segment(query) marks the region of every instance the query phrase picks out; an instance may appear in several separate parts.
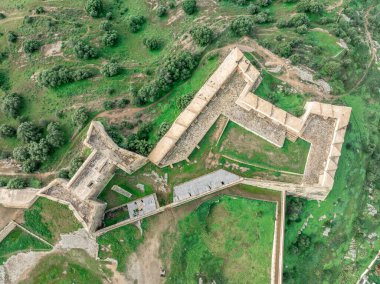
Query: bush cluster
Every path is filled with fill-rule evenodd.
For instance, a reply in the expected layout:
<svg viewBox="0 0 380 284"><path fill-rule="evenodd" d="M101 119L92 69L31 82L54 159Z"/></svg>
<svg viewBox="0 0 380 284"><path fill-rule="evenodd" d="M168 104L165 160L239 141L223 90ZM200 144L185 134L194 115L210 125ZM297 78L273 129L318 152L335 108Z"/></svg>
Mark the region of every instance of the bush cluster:
<svg viewBox="0 0 380 284"><path fill-rule="evenodd" d="M79 127L83 127L88 120L89 118L89 114L88 110L84 107L82 106L75 110L72 116L72 120L73 124Z"/></svg>
<svg viewBox="0 0 380 284"><path fill-rule="evenodd" d="M205 26L197 26L199 27L195 27L189 31L193 39L197 44L201 46L205 46L211 42L213 37L213 32L209 27Z"/></svg>
<svg viewBox="0 0 380 284"><path fill-rule="evenodd" d="M24 42L23 48L25 53L29 53L30 54L40 49L41 43L39 41L35 40L28 40Z"/></svg>
<svg viewBox="0 0 380 284"><path fill-rule="evenodd" d="M252 31L254 26L254 22L253 22L252 18L245 16L240 16L232 20L230 27L233 33L238 36L242 36L251 34Z"/></svg>
<svg viewBox="0 0 380 284"><path fill-rule="evenodd" d="M15 43L16 42L18 38L17 34L11 31L9 31L7 36L7 40L12 43Z"/></svg>
<svg viewBox="0 0 380 284"><path fill-rule="evenodd" d="M101 72L104 76L108 77L112 77L117 75L120 74L120 73L122 69L120 65L117 63L112 61L104 65L103 66Z"/></svg>
<svg viewBox="0 0 380 284"><path fill-rule="evenodd" d="M106 110L109 110L117 108L123 108L127 106L130 102L128 99L123 98L123 99L111 101L107 100L108 101L104 101L103 105Z"/></svg>
<svg viewBox="0 0 380 284"><path fill-rule="evenodd" d="M129 29L132 33L136 33L139 32L142 28L146 21L146 18L143 16L132 16L129 21L128 27L129 25Z"/></svg>
<svg viewBox="0 0 380 284"><path fill-rule="evenodd" d="M143 43L148 49L152 51L159 50L162 46L162 42L159 38L155 37L152 37L148 38L144 38Z"/></svg>
<svg viewBox="0 0 380 284"><path fill-rule="evenodd" d="M81 59L86 59L97 58L98 55L95 49L89 45L81 41L78 41L74 46L74 50L77 57Z"/></svg>
<svg viewBox="0 0 380 284"><path fill-rule="evenodd" d="M112 47L117 45L119 37L116 31L114 30L108 30L103 37L103 42L105 46Z"/></svg>
<svg viewBox="0 0 380 284"><path fill-rule="evenodd" d="M103 4L101 0L87 0L87 2L85 8L87 14L94 18L101 17L101 16L103 12Z"/></svg>
<svg viewBox="0 0 380 284"><path fill-rule="evenodd" d="M50 87L52 88L60 86L69 83L81 80L92 77L94 74L92 70L86 69L79 69L73 70L68 68L61 65L57 65L50 69L42 71L38 76L38 82L42 85L46 87Z"/></svg>
<svg viewBox="0 0 380 284"><path fill-rule="evenodd" d="M184 0L182 4L183 11L188 15L190 15L194 14L197 10L196 0Z"/></svg>
<svg viewBox="0 0 380 284"><path fill-rule="evenodd" d="M162 5L159 5L157 8L156 12L158 17L163 17L167 15L167 10L166 6Z"/></svg>
<svg viewBox="0 0 380 284"><path fill-rule="evenodd" d="M314 0L301 0L297 5L297 10L300 12L310 13L317 14L322 14L324 11L324 6L322 1Z"/></svg>
<svg viewBox="0 0 380 284"><path fill-rule="evenodd" d="M186 94L177 98L176 101L176 105L179 110L182 110L186 108L189 104L193 98L194 97L194 93L192 92L187 94Z"/></svg>
<svg viewBox="0 0 380 284"><path fill-rule="evenodd" d="M192 72L198 64L198 58L189 52L185 51L182 51L178 53L166 58L160 68L155 80L145 85L134 95L135 103L139 105L145 104L157 100L163 93L168 91L172 86L176 82L188 79L191 75Z"/></svg>
<svg viewBox="0 0 380 284"><path fill-rule="evenodd" d="M22 171L30 173L36 171L42 163L46 161L52 152L53 148L57 148L63 146L65 142L65 136L63 131L58 123L52 122L48 124L46 132L46 138L42 138L42 129L30 122L22 122L17 129L17 136L21 141L25 143L24 145L14 148L13 153L13 158L22 164Z"/></svg>
<svg viewBox="0 0 380 284"><path fill-rule="evenodd" d="M21 96L19 94L15 93L11 93L3 97L2 101L1 102L1 111L9 117L16 118L19 114L22 107L23 100Z"/></svg>
<svg viewBox="0 0 380 284"><path fill-rule="evenodd" d="M0 137L7 137L5 138L14 137L16 134L16 130L15 128L11 126L6 124L2 124L1 126L0 124Z"/></svg>

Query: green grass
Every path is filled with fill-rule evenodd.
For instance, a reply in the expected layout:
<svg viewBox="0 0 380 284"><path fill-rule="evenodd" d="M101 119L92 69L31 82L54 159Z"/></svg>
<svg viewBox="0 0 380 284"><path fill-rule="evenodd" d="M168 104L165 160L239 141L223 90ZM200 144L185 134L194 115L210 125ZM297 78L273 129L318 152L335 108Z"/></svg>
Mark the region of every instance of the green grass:
<svg viewBox="0 0 380 284"><path fill-rule="evenodd" d="M219 143L219 153L246 163L265 167L276 170L288 171L298 173L303 173L307 158L310 146L310 144L303 140L299 139L294 143L286 139L282 148L277 147L260 137L248 131L232 122L229 122L223 134Z"/></svg>
<svg viewBox="0 0 380 284"><path fill-rule="evenodd" d="M261 83L258 88L253 92L258 96L272 103L278 107L296 116L301 116L305 110L303 108L308 96L300 94L281 91L279 88L279 86L283 89L288 89L289 87L282 81L278 79L264 70L262 73L262 77L263 79Z"/></svg>
<svg viewBox="0 0 380 284"><path fill-rule="evenodd" d="M99 237L97 240L100 246L99 253L99 258L101 259L112 258L118 260L118 265L117 270L121 272L126 272L126 262L128 258L138 247L144 240L144 235L141 235L139 230L133 225L128 225L111 231ZM146 231L148 225L145 219L142 224L143 231Z"/></svg>
<svg viewBox="0 0 380 284"><path fill-rule="evenodd" d="M70 283L84 284L88 283L99 284L104 283L112 274L103 264L97 261L81 250L72 250L67 253L56 253L44 257L30 273L27 279L21 282L25 284L40 283L51 283L72 284Z"/></svg>
<svg viewBox="0 0 380 284"><path fill-rule="evenodd" d="M207 283L214 281L218 283L269 283L275 218L275 203L222 196L206 202L179 222L177 228L177 235L170 261L171 265L167 279L167 283L196 283L200 277Z"/></svg>
<svg viewBox="0 0 380 284"><path fill-rule="evenodd" d="M9 257L17 253L22 252L33 250L47 250L51 249L51 247L32 236L21 229L17 227L0 243L0 265L4 263Z"/></svg>
<svg viewBox="0 0 380 284"><path fill-rule="evenodd" d="M335 179L334 187L324 202L306 200L303 212L299 222L291 222L286 225L284 262L286 265L284 271L284 283L304 283L312 279L319 279L319 283L356 283L362 273L377 253L380 243L378 238L371 245L366 236L372 232L380 233L380 226L378 218L369 216L366 209L368 203L378 207L380 196L376 189L370 200L368 196L368 190L364 185L367 154L360 150L368 134L369 128L373 126L367 123L367 116L373 112L378 112L378 105L370 105L358 96L347 96L342 98L342 102L347 104L353 108L351 116L351 129L347 132ZM311 237L311 243L309 247L295 255L291 250L292 243L296 240L299 231L307 218L308 223L303 233ZM345 258L348 254L353 239L356 243L355 249L357 256L354 260ZM326 227L331 229L328 237L322 236ZM311 214L314 218L308 219ZM350 144L350 148L345 147Z"/></svg>
<svg viewBox="0 0 380 284"><path fill-rule="evenodd" d="M307 32L304 38L306 43L321 48L322 51L324 56L332 57L339 53L342 49L337 43L339 39L336 37L326 32L314 30Z"/></svg>
<svg viewBox="0 0 380 284"><path fill-rule="evenodd" d="M32 206L24 212L24 217L25 221L24 226L31 231L36 234L40 236L49 242L54 243L58 241L60 237L60 234L69 233L78 230L81 226L79 222L78 222L70 209L66 206L50 200L43 198L39 198Z"/></svg>
<svg viewBox="0 0 380 284"><path fill-rule="evenodd" d="M147 183L142 180L137 180L133 175L131 176L127 174L120 170L119 169L103 190L97 198L102 201L107 203L107 209L113 208L126 203L142 197L153 193L153 189L152 185ZM111 190L113 185L117 185L124 189L132 194L131 198L128 198L116 192ZM135 186L140 183L144 185L144 193Z"/></svg>

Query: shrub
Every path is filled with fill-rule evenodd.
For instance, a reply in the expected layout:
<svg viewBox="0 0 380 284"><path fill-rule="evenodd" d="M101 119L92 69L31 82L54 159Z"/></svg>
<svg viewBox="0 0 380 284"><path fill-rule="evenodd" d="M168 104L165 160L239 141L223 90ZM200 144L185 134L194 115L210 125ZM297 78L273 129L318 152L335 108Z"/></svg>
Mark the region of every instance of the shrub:
<svg viewBox="0 0 380 284"><path fill-rule="evenodd" d="M35 9L36 14L43 14L45 12L44 7L40 6Z"/></svg>
<svg viewBox="0 0 380 284"><path fill-rule="evenodd" d="M24 122L20 124L17 130L17 138L21 140L23 142L28 143L34 141L39 141L41 138L41 132L39 128L32 123L30 122Z"/></svg>
<svg viewBox="0 0 380 284"><path fill-rule="evenodd" d="M61 178L65 179L69 179L69 170L65 169L61 169L58 173L58 177Z"/></svg>
<svg viewBox="0 0 380 284"><path fill-rule="evenodd" d="M121 70L121 66L118 63L114 62L110 62L106 64L102 67L101 73L105 76L108 77L112 77L117 75L120 74Z"/></svg>
<svg viewBox="0 0 380 284"><path fill-rule="evenodd" d="M60 123L54 122L50 122L47 127L47 131L46 138L48 143L54 147L60 147L65 144L65 137L64 133L59 124Z"/></svg>
<svg viewBox="0 0 380 284"><path fill-rule="evenodd" d="M192 29L191 29L190 33L193 39L197 44L201 46L205 46L211 42L213 37L213 31L209 28L206 26L199 26Z"/></svg>
<svg viewBox="0 0 380 284"><path fill-rule="evenodd" d="M302 26L299 26L296 28L296 32L299 34L303 34L307 33L308 29L306 25L300 25Z"/></svg>
<svg viewBox="0 0 380 284"><path fill-rule="evenodd" d="M157 7L157 11L156 12L158 17L163 17L167 15L167 9L164 5L160 5Z"/></svg>
<svg viewBox="0 0 380 284"><path fill-rule="evenodd" d="M7 53L5 52L0 52L0 63L7 58Z"/></svg>
<svg viewBox="0 0 380 284"><path fill-rule="evenodd" d="M13 178L9 180L7 184L7 188L12 189L21 189L26 187L27 186L27 182L24 180L20 178Z"/></svg>
<svg viewBox="0 0 380 284"><path fill-rule="evenodd" d="M1 111L5 114L10 117L15 118L19 115L20 111L21 110L23 101L21 96L15 93L11 93L13 94L9 94L4 97L1 103Z"/></svg>
<svg viewBox="0 0 380 284"><path fill-rule="evenodd" d="M286 210L286 215L290 221L299 221L304 208L304 201L300 198L291 198L287 205Z"/></svg>
<svg viewBox="0 0 380 284"><path fill-rule="evenodd" d="M38 168L39 167L39 163L37 161L29 159L29 160L24 161L22 164L22 171L27 173L31 173L35 172Z"/></svg>
<svg viewBox="0 0 380 284"><path fill-rule="evenodd" d="M324 76L333 77L333 75L337 75L338 72L340 68L340 64L337 62L333 61L329 61L322 67L321 72L321 74Z"/></svg>
<svg viewBox="0 0 380 284"><path fill-rule="evenodd" d="M113 15L112 12L107 12L106 15L106 19L110 21L111 20L113 19Z"/></svg>
<svg viewBox="0 0 380 284"><path fill-rule="evenodd" d="M113 101L104 101L103 104L104 109L106 110L110 110L115 108L115 102Z"/></svg>
<svg viewBox="0 0 380 284"><path fill-rule="evenodd" d="M160 70L158 75L161 86L164 90L166 86L161 85L170 85L178 81L186 80L191 76L191 72L194 70L198 63L198 59L188 51L182 51L178 53L171 56L167 58Z"/></svg>
<svg viewBox="0 0 380 284"><path fill-rule="evenodd" d="M126 146L128 150L135 152L142 155L146 156L149 154L153 147L153 145L149 142L145 140L139 140L136 134L131 134L127 139L127 141Z"/></svg>
<svg viewBox="0 0 380 284"><path fill-rule="evenodd" d="M75 44L74 49L75 52L77 57L81 59L87 59L96 58L98 55L95 49L89 45L84 43L81 41L80 41Z"/></svg>
<svg viewBox="0 0 380 284"><path fill-rule="evenodd" d="M17 34L11 31L9 31L7 36L7 40L12 43L15 43L16 42L18 38Z"/></svg>
<svg viewBox="0 0 380 284"><path fill-rule="evenodd" d="M292 51L293 51L291 44L288 42L280 42L275 48L275 53L279 54L282 57L286 57L286 58L292 55Z"/></svg>
<svg viewBox="0 0 380 284"><path fill-rule="evenodd" d="M0 126L0 137L14 137L16 134L16 129L13 127L9 125L3 124L1 125Z"/></svg>
<svg viewBox="0 0 380 284"><path fill-rule="evenodd" d="M150 123L145 123L143 124L142 124L137 132L137 138L141 140L148 140L149 136L149 134L153 129L153 125Z"/></svg>
<svg viewBox="0 0 380 284"><path fill-rule="evenodd" d="M254 19L255 23L260 23L258 24L267 23L271 21L270 15L266 12L261 12L255 16Z"/></svg>
<svg viewBox="0 0 380 284"><path fill-rule="evenodd" d="M111 47L116 45L118 41L118 37L119 39L117 32L114 30L109 30L111 31L107 31L107 32L103 37L103 42L105 46L107 46Z"/></svg>
<svg viewBox="0 0 380 284"><path fill-rule="evenodd" d="M88 15L95 18L100 17L103 12L103 5L101 0L87 0L87 2L85 8L86 11Z"/></svg>
<svg viewBox="0 0 380 284"><path fill-rule="evenodd" d="M182 8L184 12L188 15L190 15L194 14L197 10L196 0L184 0L182 4Z"/></svg>
<svg viewBox="0 0 380 284"><path fill-rule="evenodd" d="M300 12L312 13L317 14L322 14L324 11L324 7L323 2L314 0L301 0L297 5L297 10Z"/></svg>
<svg viewBox="0 0 380 284"><path fill-rule="evenodd" d="M132 33L136 33L140 31L141 30L143 26L146 21L146 18L143 16L132 16L129 21L129 29Z"/></svg>
<svg viewBox="0 0 380 284"><path fill-rule="evenodd" d="M72 82L72 75L70 70L64 66L58 65L59 66L55 66L49 70L42 71L38 76L38 80L43 86L48 87L56 87L67 83Z"/></svg>
<svg viewBox="0 0 380 284"><path fill-rule="evenodd" d="M272 2L272 0L259 0L257 1L258 5L259 5L263 7L265 7L269 6Z"/></svg>
<svg viewBox="0 0 380 284"><path fill-rule="evenodd" d="M20 146L15 148L14 147L13 154L14 155L12 155L15 160L19 162L24 162L30 158L29 151L27 146Z"/></svg>
<svg viewBox="0 0 380 284"><path fill-rule="evenodd" d="M163 122L160 126L158 132L158 138L160 138L164 136L169 129L170 128L170 124L166 122Z"/></svg>
<svg viewBox="0 0 380 284"><path fill-rule="evenodd" d="M35 161L42 162L47 160L50 150L50 146L46 139L42 138L38 143L33 141L28 144L28 151L31 159Z"/></svg>
<svg viewBox="0 0 380 284"><path fill-rule="evenodd" d="M119 108L123 108L127 106L127 105L131 102L127 99L124 98L116 102L116 107Z"/></svg>
<svg viewBox="0 0 380 284"><path fill-rule="evenodd" d="M258 5L254 4L250 4L247 9L250 14L253 15L259 13L260 9L260 7Z"/></svg>
<svg viewBox="0 0 380 284"><path fill-rule="evenodd" d="M239 16L232 21L230 27L233 33L238 36L248 35L252 32L254 25L253 21L250 17L244 16Z"/></svg>
<svg viewBox="0 0 380 284"><path fill-rule="evenodd" d="M89 114L87 109L83 106L75 110L72 116L72 121L74 125L81 127L86 123L89 118Z"/></svg>
<svg viewBox="0 0 380 284"><path fill-rule="evenodd" d="M302 13L299 13L290 18L289 23L288 21L287 26L292 27L296 27L304 25L309 26L310 21L306 14Z"/></svg>
<svg viewBox="0 0 380 284"><path fill-rule="evenodd" d="M3 13L0 13L0 20L3 19L7 18L5 17L7 16Z"/></svg>
<svg viewBox="0 0 380 284"><path fill-rule="evenodd" d="M72 159L70 163L69 176L69 178L72 178L81 166L82 165L84 161L82 157L76 157Z"/></svg>
<svg viewBox="0 0 380 284"><path fill-rule="evenodd" d="M101 22L100 26L99 26L101 30L106 31L111 31L112 27L113 27L112 24L108 21L104 21L102 22Z"/></svg>
<svg viewBox="0 0 380 284"><path fill-rule="evenodd" d="M162 46L162 41L159 39L155 37L151 37L149 38L144 38L143 43L148 49L152 51L157 50L159 50Z"/></svg>
<svg viewBox="0 0 380 284"><path fill-rule="evenodd" d="M92 77L94 74L91 70L87 69L81 69L77 70L74 70L72 73L72 81L79 81L88 78Z"/></svg>
<svg viewBox="0 0 380 284"><path fill-rule="evenodd" d="M182 110L186 108L189 104L193 98L194 97L194 93L193 92L182 96L178 97L176 101L176 105L179 110Z"/></svg>
<svg viewBox="0 0 380 284"><path fill-rule="evenodd" d="M29 40L25 42L24 43L23 48L25 53L32 53L36 51L40 48L40 42L35 40Z"/></svg>

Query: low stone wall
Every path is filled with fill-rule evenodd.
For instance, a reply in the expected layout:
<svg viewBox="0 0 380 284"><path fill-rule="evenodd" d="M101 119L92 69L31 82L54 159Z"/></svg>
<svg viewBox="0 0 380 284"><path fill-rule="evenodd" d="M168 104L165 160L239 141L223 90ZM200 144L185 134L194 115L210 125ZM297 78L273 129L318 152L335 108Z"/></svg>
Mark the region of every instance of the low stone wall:
<svg viewBox="0 0 380 284"><path fill-rule="evenodd" d="M10 221L0 232L0 244L9 234L17 225L14 221Z"/></svg>

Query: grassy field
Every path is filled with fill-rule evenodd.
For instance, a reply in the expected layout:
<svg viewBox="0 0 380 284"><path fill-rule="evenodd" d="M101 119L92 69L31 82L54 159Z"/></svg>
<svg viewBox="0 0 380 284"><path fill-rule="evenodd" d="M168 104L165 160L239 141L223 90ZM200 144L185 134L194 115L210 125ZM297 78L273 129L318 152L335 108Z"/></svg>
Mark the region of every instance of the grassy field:
<svg viewBox="0 0 380 284"><path fill-rule="evenodd" d="M111 271L109 270L101 263L92 258L82 250L72 250L67 253L57 253L51 254L43 258L31 272L27 279L21 282L25 284L44 283L75 283L79 284L90 283L104 283L104 281L112 275Z"/></svg>
<svg viewBox="0 0 380 284"><path fill-rule="evenodd" d="M164 234L163 244L168 241L173 244L173 252L169 259L171 264L167 278L167 283L193 283L198 282L199 278L208 283L215 281L219 283L269 283L275 216L275 203L266 202L226 196L222 196L203 203L200 207L179 222L175 234Z"/></svg>
<svg viewBox="0 0 380 284"><path fill-rule="evenodd" d="M335 180L334 187L324 202L310 201L305 201L302 214L298 222L288 222L285 230L284 283L299 283L317 278L319 282L332 283L355 283L361 274L377 253L380 243L379 239L369 241L368 234L373 233L380 234L378 218L371 217L366 209L368 203L378 206L380 198L377 189L372 195L372 200L368 196L368 189L364 185L367 154L356 150L362 148L361 144L372 126L365 124L366 116L378 110L378 105L365 104L360 97L348 96L344 98L344 102L353 108L351 123L352 127L346 134L346 139ZM291 249L297 239L299 231L308 218L307 226L302 232L311 238L310 246L297 253ZM327 236L322 235L326 228L331 230ZM352 249L356 256L352 257ZM309 215L314 217L309 219Z"/></svg>
<svg viewBox="0 0 380 284"><path fill-rule="evenodd" d="M138 245L144 241L144 235L141 235L140 231L133 225L129 225L114 230L107 233L99 237L97 240L100 246L99 253L99 258L101 259L112 258L118 260L118 265L117 270L125 273L126 267L126 261L130 255L137 249ZM148 224L145 219L142 223L142 228L144 232L148 228Z"/></svg>
<svg viewBox="0 0 380 284"><path fill-rule="evenodd" d="M46 240L51 243L57 242L60 238L60 234L69 233L78 230L81 226L80 224L74 216L71 210L66 206L49 200L44 198L39 198L31 207L25 211L24 216L25 221L24 226L28 229Z"/></svg>
<svg viewBox="0 0 380 284"><path fill-rule="evenodd" d="M219 152L223 155L233 158L246 163L269 168L279 171L280 170L298 173L303 173L307 158L310 146L310 144L303 140L299 139L294 143L286 139L283 148L278 148L264 139L248 131L232 122L229 122L219 142Z"/></svg>
<svg viewBox="0 0 380 284"><path fill-rule="evenodd" d="M49 250L52 248L24 231L17 227L0 243L0 265L4 263L9 257L15 254L20 252L24 252L32 250L36 251Z"/></svg>

